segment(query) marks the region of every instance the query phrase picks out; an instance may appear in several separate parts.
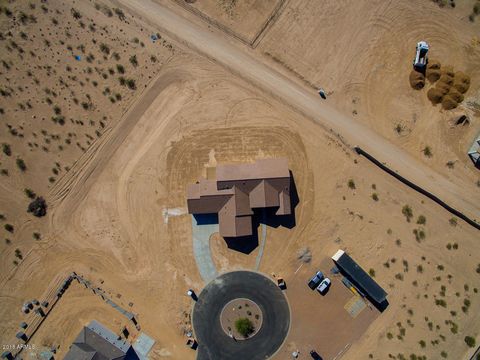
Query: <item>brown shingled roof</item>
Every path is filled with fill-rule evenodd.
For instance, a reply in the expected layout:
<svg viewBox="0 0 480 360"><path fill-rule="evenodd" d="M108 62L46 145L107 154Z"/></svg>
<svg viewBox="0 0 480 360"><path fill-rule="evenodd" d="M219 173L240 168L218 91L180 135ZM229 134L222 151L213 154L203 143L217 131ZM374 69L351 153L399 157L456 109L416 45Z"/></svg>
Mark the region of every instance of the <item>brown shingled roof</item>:
<svg viewBox="0 0 480 360"><path fill-rule="evenodd" d="M276 215L287 215L291 213L290 198L290 173L288 167L288 161L285 157L276 159L259 159L255 163L219 165L216 170L216 180L200 179L196 184L190 184L187 188L187 202L189 213L194 214L203 214L218 213L220 233L223 237L232 237L247 236L252 234L252 208L278 207Z"/></svg>

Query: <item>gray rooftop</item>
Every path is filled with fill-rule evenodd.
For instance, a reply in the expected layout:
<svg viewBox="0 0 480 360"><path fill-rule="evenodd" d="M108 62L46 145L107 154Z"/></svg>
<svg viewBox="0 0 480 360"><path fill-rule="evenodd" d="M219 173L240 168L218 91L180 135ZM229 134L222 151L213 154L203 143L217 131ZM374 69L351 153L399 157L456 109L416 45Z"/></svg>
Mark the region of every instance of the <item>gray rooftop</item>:
<svg viewBox="0 0 480 360"><path fill-rule="evenodd" d="M93 320L88 326L84 327L72 344L69 351L63 360L136 360L138 357L130 344L126 340L121 338L95 320Z"/></svg>

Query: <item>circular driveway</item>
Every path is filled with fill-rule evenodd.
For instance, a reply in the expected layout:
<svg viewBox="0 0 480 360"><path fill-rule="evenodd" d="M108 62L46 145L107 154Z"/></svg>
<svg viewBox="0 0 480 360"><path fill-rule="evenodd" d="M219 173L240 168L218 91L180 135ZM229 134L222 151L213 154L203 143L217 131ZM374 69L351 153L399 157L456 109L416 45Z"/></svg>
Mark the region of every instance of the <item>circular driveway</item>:
<svg viewBox="0 0 480 360"><path fill-rule="evenodd" d="M193 327L199 344L197 360L232 360L245 359L254 360L267 359L277 351L282 344L288 332L290 324L290 312L286 298L280 289L268 278L258 273L249 271L237 271L224 274L211 281L202 291L194 307L193 314ZM236 341L228 336L223 330L220 323L220 314L226 303L237 298L246 298L252 300L259 306L263 316L263 322L260 331L250 339L243 341Z"/></svg>

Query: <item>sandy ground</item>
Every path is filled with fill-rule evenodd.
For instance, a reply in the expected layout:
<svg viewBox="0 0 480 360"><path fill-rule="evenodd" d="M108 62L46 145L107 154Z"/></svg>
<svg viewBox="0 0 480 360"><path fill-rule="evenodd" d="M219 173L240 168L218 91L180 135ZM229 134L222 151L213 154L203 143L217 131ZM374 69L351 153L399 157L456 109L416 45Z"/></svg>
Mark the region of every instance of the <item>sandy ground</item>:
<svg viewBox="0 0 480 360"><path fill-rule="evenodd" d="M185 186L199 177L211 163L247 161L270 156L288 156L300 200L294 229L269 227L260 271L289 279L300 264L295 256L300 248L310 247L314 262L330 256L339 248L347 250L366 270L374 268L376 280L388 291L390 305L347 350L343 359L371 358L384 360L390 354L424 354L437 359L444 350L452 360L461 358L469 351L463 340L465 335L477 336L480 308L478 293L478 231L461 222L451 225L451 214L400 184L354 153L333 135L285 103L214 62L201 57L183 44L169 40L177 50L162 47L156 57L165 56L163 65L148 79L149 53L140 58L147 62L137 68L137 92L126 96L125 105L116 106L101 94L91 99L103 99L95 121L111 116L106 132L82 151L55 155L71 168L52 185L48 181L55 157L27 149L34 128L14 111L17 100L1 98L5 122L19 127L23 119L26 137L20 138L1 132L2 140L13 143L14 155L7 158L2 152L1 167L8 168L10 176L1 178L0 210L15 227L14 235L3 232L13 243L2 245L0 328L2 344L11 341L23 316L19 310L25 299L40 298L55 278L74 270L95 281L104 280L104 286L133 304L143 331L158 341L151 358L193 359L196 354L184 345L191 303L185 293L188 287L200 291L204 285L193 260L190 217L179 210L164 220L165 210L185 208ZM358 15L372 13L370 5L348 8L349 16L342 12L337 17L346 24L355 17L365 26L360 33L344 24L345 36L365 36L358 42L372 44L360 58L348 37L343 42L344 69L333 59L329 60L331 83L305 73L304 77L332 91L332 103L344 113L352 112L352 97L359 96L357 123L370 127L431 169L445 177L457 188L469 183L460 194L474 203L478 197L474 182L478 176L458 151L468 143L468 136L478 128L478 119L472 112L472 123L454 143L441 140L443 136L452 136L445 124L449 115L431 107L424 94L408 89L407 76L412 48L419 35L383 30L391 36L402 33L401 49L383 53L387 65L404 58L400 71L389 70L389 80L368 85L364 79L356 87L352 73L365 77L372 71L369 65L381 50L368 40L375 28L388 29L391 23L418 30L418 20L404 17L403 5L388 2L376 14L380 26ZM461 18L468 5L453 10L441 9L425 2L432 19L431 32L452 22L458 30L436 39L445 48L437 54L473 76L469 96L477 96L479 75L473 65L479 49L464 49L478 25ZM102 321L103 305L97 298L73 289L41 327L46 335L62 324L68 324L68 336L51 339L61 348L60 359L72 338L92 317ZM299 12L285 11L255 51L235 44L255 59L269 63L305 90L304 82L264 52L274 53L274 43L286 62L301 51L276 39L287 26L308 26L308 20L300 21L305 2L293 1L288 5ZM258 249L247 256L231 252L217 235L211 238L216 263L223 271L241 267L252 268ZM414 110L427 124L398 139L393 131L391 114L401 114L399 108L389 112L390 106ZM27 185L46 197L50 207L46 218L36 219L24 212L29 200L21 193ZM124 41L157 30L128 15ZM334 25L329 32L304 61L320 60L321 48L334 53ZM462 51L471 51L471 57L448 58L448 35L456 39ZM96 21L115 21L96 11L90 2L82 1L75 5L85 14L91 12ZM51 134L60 126L49 120L53 112L49 106L42 126ZM314 10L332 17L340 11L333 2ZM435 153L428 162L419 153L427 138ZM16 169L14 159L20 154L30 168L23 174ZM48 6L64 11L59 15L72 20L69 6L59 2ZM206 25L171 2L167 5L201 26ZM24 258L17 267L12 265L14 248L21 248ZM414 218L407 223L401 209L407 203L413 210ZM444 170L444 161L458 158L457 171ZM31 232L40 227L43 239L33 242ZM413 230L424 230L426 237L417 241ZM285 346L297 343L293 330ZM446 300L446 308L435 304L435 298ZM311 73L327 70L315 63ZM426 224L416 224L419 215L426 216ZM115 331L119 323L104 321ZM355 189L347 187L348 179L354 179ZM2 27L11 21L1 14ZM216 36L222 36L221 30L209 29ZM65 110L68 100L57 100ZM78 117L73 108L66 117ZM42 343L41 333L31 341ZM120 41L110 47L126 48ZM299 300L298 313L306 313ZM462 311L465 299L472 304ZM378 194L379 201L372 200L372 193ZM129 55L122 56L127 68Z"/></svg>

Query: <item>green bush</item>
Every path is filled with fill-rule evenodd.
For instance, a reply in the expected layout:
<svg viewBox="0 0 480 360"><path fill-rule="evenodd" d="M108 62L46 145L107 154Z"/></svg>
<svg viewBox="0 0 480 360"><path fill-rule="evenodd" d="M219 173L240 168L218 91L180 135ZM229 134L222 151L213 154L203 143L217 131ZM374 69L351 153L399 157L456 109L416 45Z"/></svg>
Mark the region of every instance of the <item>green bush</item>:
<svg viewBox="0 0 480 360"><path fill-rule="evenodd" d="M475 347L476 343L475 338L474 338L470 336L466 336L464 339L464 340L467 345L468 346L472 348Z"/></svg>
<svg viewBox="0 0 480 360"><path fill-rule="evenodd" d="M355 189L356 187L355 183L353 179L349 179L348 182L348 187L351 189Z"/></svg>
<svg viewBox="0 0 480 360"><path fill-rule="evenodd" d="M254 326L252 322L247 318L240 318L235 321L235 327L236 329L242 336L247 337L254 331Z"/></svg>
<svg viewBox="0 0 480 360"><path fill-rule="evenodd" d="M25 163L23 159L19 158L16 159L16 164L19 169L23 172L26 171L27 168Z"/></svg>
<svg viewBox="0 0 480 360"><path fill-rule="evenodd" d="M426 224L426 217L424 215L420 215L417 220L417 224L424 225Z"/></svg>
<svg viewBox="0 0 480 360"><path fill-rule="evenodd" d="M402 213L406 218L408 223L409 221L410 223L412 216L413 218L413 211L409 205L404 205L402 209Z"/></svg>
<svg viewBox="0 0 480 360"><path fill-rule="evenodd" d="M7 156L11 156L11 148L9 144L3 143L2 145L2 149L3 153Z"/></svg>

